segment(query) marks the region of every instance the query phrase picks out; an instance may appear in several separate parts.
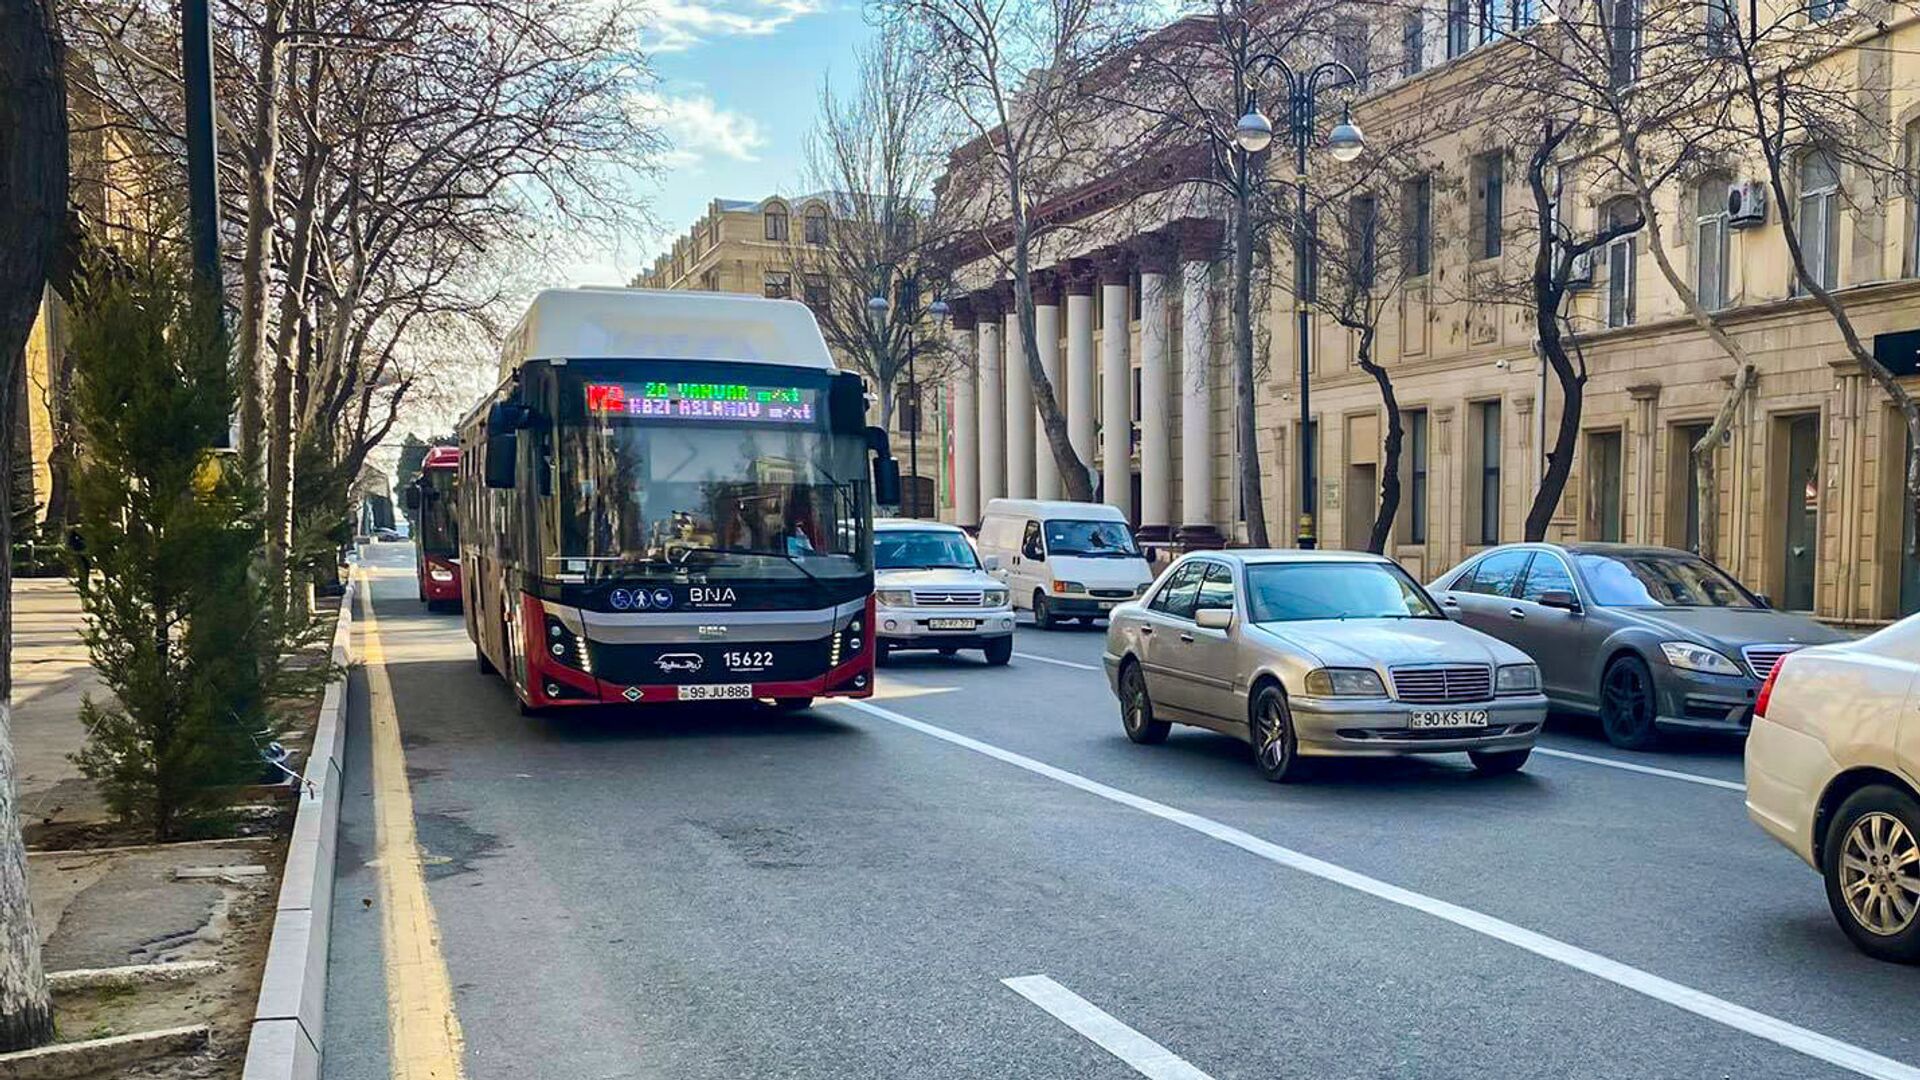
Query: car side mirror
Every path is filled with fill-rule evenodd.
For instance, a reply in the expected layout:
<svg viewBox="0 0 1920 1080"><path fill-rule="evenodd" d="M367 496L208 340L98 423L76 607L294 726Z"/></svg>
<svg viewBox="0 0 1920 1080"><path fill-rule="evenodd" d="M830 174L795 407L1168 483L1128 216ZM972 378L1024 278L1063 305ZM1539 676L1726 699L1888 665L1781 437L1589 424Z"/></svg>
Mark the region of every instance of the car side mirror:
<svg viewBox="0 0 1920 1080"><path fill-rule="evenodd" d="M1002 564L999 555L986 555L983 560L983 566L986 571L991 573L1000 571Z"/></svg>
<svg viewBox="0 0 1920 1080"><path fill-rule="evenodd" d="M1195 612L1195 623L1199 628L1213 630L1225 630L1229 628L1233 619L1233 611L1228 608L1204 608Z"/></svg>
<svg viewBox="0 0 1920 1080"><path fill-rule="evenodd" d="M1760 593L1755 596L1762 608L1770 609L1774 607L1769 594L1764 593Z"/></svg>
<svg viewBox="0 0 1920 1080"><path fill-rule="evenodd" d="M1550 590L1541 593L1537 601L1541 606L1574 612L1580 611L1581 607L1577 598L1573 593L1563 590Z"/></svg>

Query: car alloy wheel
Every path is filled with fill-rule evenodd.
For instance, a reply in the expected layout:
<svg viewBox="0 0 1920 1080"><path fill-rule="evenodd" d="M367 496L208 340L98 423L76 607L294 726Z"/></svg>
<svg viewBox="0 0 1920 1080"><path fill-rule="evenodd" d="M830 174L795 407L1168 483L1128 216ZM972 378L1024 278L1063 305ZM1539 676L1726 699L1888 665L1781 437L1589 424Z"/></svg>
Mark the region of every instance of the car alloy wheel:
<svg viewBox="0 0 1920 1080"><path fill-rule="evenodd" d="M1283 692L1276 686L1267 685L1256 695L1250 711L1250 733L1256 764L1266 779L1275 782L1283 782L1296 778L1299 772L1297 741L1292 727L1290 711Z"/></svg>
<svg viewBox="0 0 1920 1080"><path fill-rule="evenodd" d="M1849 912L1862 929L1883 937L1896 936L1911 927L1920 915L1920 846L1906 824L1890 813L1875 810L1859 817L1846 832L1839 856L1839 888Z"/></svg>
<svg viewBox="0 0 1920 1080"><path fill-rule="evenodd" d="M1171 723L1154 719L1153 708L1142 671L1137 663L1130 663L1122 670L1120 695L1123 726L1130 740L1139 744L1156 744L1164 741L1170 730Z"/></svg>
<svg viewBox="0 0 1920 1080"><path fill-rule="evenodd" d="M1657 741L1655 696L1651 672L1645 662L1636 657L1623 657L1608 667L1602 680L1600 711L1603 730L1610 743L1628 749L1648 749Z"/></svg>

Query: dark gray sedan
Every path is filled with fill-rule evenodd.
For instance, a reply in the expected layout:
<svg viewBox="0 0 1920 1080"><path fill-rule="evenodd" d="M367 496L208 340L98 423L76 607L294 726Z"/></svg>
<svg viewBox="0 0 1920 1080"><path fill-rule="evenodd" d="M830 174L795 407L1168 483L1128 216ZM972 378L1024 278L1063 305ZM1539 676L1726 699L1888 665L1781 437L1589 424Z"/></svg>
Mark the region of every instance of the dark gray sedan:
<svg viewBox="0 0 1920 1080"><path fill-rule="evenodd" d="M1443 574L1429 587L1451 617L1525 650L1539 666L1545 691L1555 708L1599 717L1608 740L1632 750L1652 747L1662 729L1746 732L1759 686L1781 656L1804 646L1844 640L1846 636L1809 618L1772 609L1723 570L1697 555L1670 548L1589 543L1572 545L1516 544L1491 548Z"/></svg>

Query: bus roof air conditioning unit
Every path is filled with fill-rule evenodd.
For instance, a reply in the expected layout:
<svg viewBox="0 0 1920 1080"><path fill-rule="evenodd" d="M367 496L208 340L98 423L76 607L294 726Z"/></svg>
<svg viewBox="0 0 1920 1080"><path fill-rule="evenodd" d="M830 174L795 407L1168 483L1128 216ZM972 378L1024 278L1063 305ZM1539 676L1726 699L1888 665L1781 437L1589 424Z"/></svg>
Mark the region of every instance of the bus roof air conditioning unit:
<svg viewBox="0 0 1920 1080"><path fill-rule="evenodd" d="M1592 251L1585 251L1573 256L1567 278L1567 287L1571 290L1583 289L1592 286L1594 279L1594 260Z"/></svg>
<svg viewBox="0 0 1920 1080"><path fill-rule="evenodd" d="M1767 219L1767 194L1765 185L1756 180L1742 180L1729 185L1727 201L1728 222L1733 228L1748 228L1763 225Z"/></svg>

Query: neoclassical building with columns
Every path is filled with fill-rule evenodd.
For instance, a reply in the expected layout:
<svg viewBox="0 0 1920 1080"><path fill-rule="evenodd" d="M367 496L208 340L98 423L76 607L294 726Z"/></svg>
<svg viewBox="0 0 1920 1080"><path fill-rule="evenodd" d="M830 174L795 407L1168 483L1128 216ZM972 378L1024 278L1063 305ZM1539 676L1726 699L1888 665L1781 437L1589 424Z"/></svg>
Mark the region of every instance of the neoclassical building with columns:
<svg viewBox="0 0 1920 1080"><path fill-rule="evenodd" d="M1732 162L1656 193L1668 225L1666 254L1756 363L1757 374L1716 454L1716 497L1703 500L1689 451L1728 396L1733 364L1688 315L1637 233L1599 250L1567 309L1588 372L1571 472L1546 538L1697 547L1705 508L1716 506L1718 543L1709 555L1778 606L1862 627L1920 611L1920 552L1904 493L1905 425L1888 396L1852 359L1831 316L1794 281L1776 206L1758 218L1730 216L1728 188L1762 175L1755 163ZM1047 228L1034 249L1037 350L1067 417L1076 453L1096 471L1099 497L1126 510L1146 540L1196 544L1245 542L1234 467L1241 454L1258 453L1269 536L1288 545L1305 494L1323 547L1365 547L1377 512L1388 418L1377 385L1356 363L1354 335L1323 314L1313 321L1307 359L1313 419L1301 428L1291 295L1281 287L1257 301L1256 446L1235 441L1221 205L1177 159L1153 169L1089 170L1035 206ZM1406 441L1398 465L1402 498L1386 550L1424 581L1493 544L1519 540L1565 402L1536 353L1531 312L1480 291L1479 282L1524 280L1534 250L1526 235L1525 147L1505 145L1495 119L1480 117L1434 135L1423 149L1432 171L1388 190L1354 189L1387 209L1418 201L1425 231L1420 272L1395 283L1373 355L1391 375ZM1006 227L984 220L957 257L956 348L976 361L950 392L955 521L972 525L993 496L1058 496L1061 487L1035 413L1012 308ZM1846 158L1813 145L1794 150L1790 191L1802 234L1826 253L1820 272L1866 342L1910 389L1920 393L1920 202L1917 185L1857 174ZM1347 39L1384 51L1351 111L1370 132L1472 85L1476 67L1519 43L1452 27L1463 5L1424 11L1425 32L1362 33ZM1859 24L1859 46L1833 60L1882 106L1889 152L1920 162L1920 20ZM1574 228L1590 228L1618 208L1621 192L1572 168L1559 211ZM948 189L990 186L977 139L952 155ZM1298 449L1310 439L1316 467L1304 494L1297 479ZM1286 283L1292 270L1281 252L1273 270ZM1377 17L1357 4L1352 19Z"/></svg>

